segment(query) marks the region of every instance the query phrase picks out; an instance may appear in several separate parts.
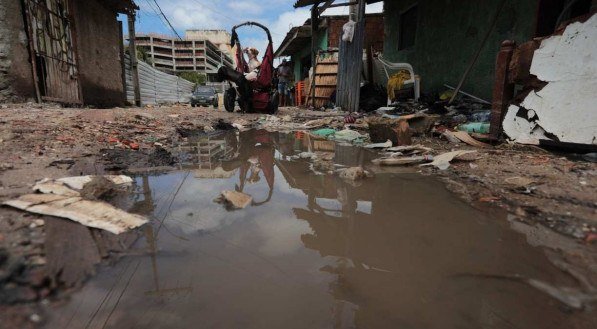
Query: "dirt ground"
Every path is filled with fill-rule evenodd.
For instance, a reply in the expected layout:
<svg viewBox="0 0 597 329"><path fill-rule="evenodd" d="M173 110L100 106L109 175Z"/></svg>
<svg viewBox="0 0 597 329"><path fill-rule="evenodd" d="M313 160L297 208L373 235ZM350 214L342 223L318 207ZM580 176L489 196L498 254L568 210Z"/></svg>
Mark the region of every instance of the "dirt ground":
<svg viewBox="0 0 597 329"><path fill-rule="evenodd" d="M29 192L34 183L40 179L111 172L130 172L172 168L177 162L167 150L172 145L172 141L196 130L227 128L234 122L247 126L263 121L263 114L233 114L208 108L193 108L181 105L138 108L91 109L71 109L53 105L15 104L0 107L0 202ZM505 143L491 148L477 148L463 144L454 144L433 136L414 137L414 142L433 148L435 154L456 149L477 150L475 161L454 162L449 169L442 171L428 167L421 169L424 175L439 175L450 189L479 208L490 204L506 208L512 215L512 220L536 224L534 232L523 232L537 243L551 248L567 270L589 279L590 285L597 285L597 258L596 254L597 226L597 164L567 155L552 153L539 148ZM0 321L17 325L22 328L35 327L39 320L36 303L44 302L60 288L48 275L47 242L46 235L51 218L33 215L2 207L0 211L0 286ZM330 113L304 111L293 108L284 108L276 116L290 118L292 122L301 123ZM341 116L335 118L332 126L343 126L343 120ZM73 279L65 289L75 287L80 283ZM100 258L109 259L110 252L100 253ZM121 242L120 253L126 249ZM87 272L94 273L91 265Z"/></svg>

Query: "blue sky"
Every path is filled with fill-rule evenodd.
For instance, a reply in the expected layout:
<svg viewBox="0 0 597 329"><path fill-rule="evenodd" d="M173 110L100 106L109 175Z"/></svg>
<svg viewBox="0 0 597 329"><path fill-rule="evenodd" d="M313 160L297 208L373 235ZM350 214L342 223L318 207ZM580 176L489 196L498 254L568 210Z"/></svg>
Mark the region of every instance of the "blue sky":
<svg viewBox="0 0 597 329"><path fill-rule="evenodd" d="M271 30L274 41L274 50L279 45L290 28L294 26L302 25L304 21L310 17L309 8L294 9L293 5L296 0L156 0L178 33L184 38L184 30L189 29L223 29L230 31L231 27L242 22L250 20L259 22L267 26ZM140 8L137 18L136 28L138 32L151 32L172 35L174 34L157 13L157 9L152 0L135 0ZM239 35L244 46L253 46L259 49L264 49L267 42L261 30L254 28L245 28ZM328 9L323 15L348 14L348 9L343 7ZM367 12L381 12L383 6L381 2L367 7Z"/></svg>

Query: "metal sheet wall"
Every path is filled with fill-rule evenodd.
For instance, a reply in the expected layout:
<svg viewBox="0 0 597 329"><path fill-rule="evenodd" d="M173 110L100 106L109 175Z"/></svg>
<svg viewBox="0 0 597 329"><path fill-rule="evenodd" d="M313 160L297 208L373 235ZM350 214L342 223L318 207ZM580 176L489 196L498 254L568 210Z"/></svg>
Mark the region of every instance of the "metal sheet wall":
<svg viewBox="0 0 597 329"><path fill-rule="evenodd" d="M161 104L166 103L189 102L192 91L193 93L194 84L186 80L173 75L162 72L143 62L139 62L138 65L140 91L141 97L141 104ZM125 62L127 99L130 103L134 103L134 93L132 81L130 58L127 53Z"/></svg>

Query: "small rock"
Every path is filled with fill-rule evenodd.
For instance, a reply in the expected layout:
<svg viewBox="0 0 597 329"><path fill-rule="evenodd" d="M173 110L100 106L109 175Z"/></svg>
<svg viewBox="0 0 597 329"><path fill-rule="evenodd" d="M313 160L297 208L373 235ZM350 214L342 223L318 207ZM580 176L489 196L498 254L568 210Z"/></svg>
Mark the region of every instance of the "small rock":
<svg viewBox="0 0 597 329"><path fill-rule="evenodd" d="M218 201L222 201L234 209L242 209L249 205L252 201L252 197L249 195L241 192L233 191L222 191L221 195L221 199Z"/></svg>
<svg viewBox="0 0 597 329"><path fill-rule="evenodd" d="M35 323L39 323L41 321L41 317L37 314L36 315L35 313L30 315L29 320Z"/></svg>
<svg viewBox="0 0 597 329"><path fill-rule="evenodd" d="M85 184L80 192L81 196L85 199L90 200L102 200L106 201L109 200L117 194L118 188L116 184L104 177L100 176L95 176L91 181Z"/></svg>
<svg viewBox="0 0 597 329"><path fill-rule="evenodd" d="M349 168L341 170L339 174L340 178L347 180L354 181L362 179L367 177L367 173L365 171L362 167L351 167L353 168Z"/></svg>
<svg viewBox="0 0 597 329"><path fill-rule="evenodd" d="M147 113L141 113L136 115L135 114L135 118L141 120L154 120L155 118L155 116L151 114Z"/></svg>
<svg viewBox="0 0 597 329"><path fill-rule="evenodd" d="M40 219L35 219L29 226L29 228L33 229L42 226L46 225L45 224L44 220Z"/></svg>
<svg viewBox="0 0 597 329"><path fill-rule="evenodd" d="M35 255L37 256L33 256L28 259L28 263L32 265L39 265L37 266L45 265L47 262L45 258L41 256Z"/></svg>

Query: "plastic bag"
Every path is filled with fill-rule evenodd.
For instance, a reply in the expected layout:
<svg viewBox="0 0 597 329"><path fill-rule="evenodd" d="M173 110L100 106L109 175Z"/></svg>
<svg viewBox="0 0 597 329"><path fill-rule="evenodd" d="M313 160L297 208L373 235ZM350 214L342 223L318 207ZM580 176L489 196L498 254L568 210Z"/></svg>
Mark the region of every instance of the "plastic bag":
<svg viewBox="0 0 597 329"><path fill-rule="evenodd" d="M354 36L354 32L356 24L357 23L351 20L350 19L343 27L343 31L342 40L346 42L352 42Z"/></svg>

